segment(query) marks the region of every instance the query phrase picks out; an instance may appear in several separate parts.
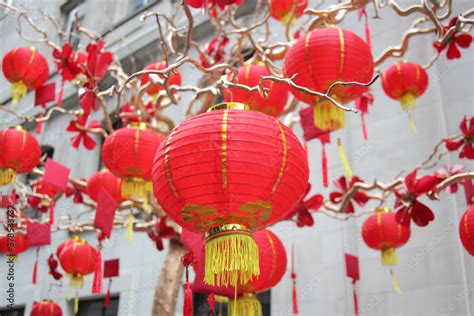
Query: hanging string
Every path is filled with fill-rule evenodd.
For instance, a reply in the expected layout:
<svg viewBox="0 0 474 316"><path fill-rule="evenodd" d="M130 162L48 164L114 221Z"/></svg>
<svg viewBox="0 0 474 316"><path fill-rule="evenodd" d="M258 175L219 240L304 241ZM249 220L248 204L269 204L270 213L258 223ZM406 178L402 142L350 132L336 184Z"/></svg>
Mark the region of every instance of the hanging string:
<svg viewBox="0 0 474 316"><path fill-rule="evenodd" d="M390 268L390 273L391 281L393 285L395 291L399 296L401 293L401 289L399 285L398 281L394 273L392 268Z"/></svg>
<svg viewBox="0 0 474 316"><path fill-rule="evenodd" d="M297 292L296 283L297 273L296 275L295 258L296 254L295 253L295 246L293 241L291 252L291 268L292 288L292 299L293 311L293 315L298 315L299 311L298 312Z"/></svg>
<svg viewBox="0 0 474 316"><path fill-rule="evenodd" d="M103 280L102 261L102 257L101 252L102 246L101 241L99 241L98 248L98 254L95 267L94 274L92 289L92 293L94 294L98 294L102 293Z"/></svg>
<svg viewBox="0 0 474 316"><path fill-rule="evenodd" d="M56 102L59 107L63 106L62 105L62 103L64 88L64 81L61 81L61 87L58 95L57 102Z"/></svg>
<svg viewBox="0 0 474 316"><path fill-rule="evenodd" d="M321 143L322 145L322 172L323 182L323 186L327 188L328 186L328 165L327 156L326 152L325 143Z"/></svg>
<svg viewBox="0 0 474 316"><path fill-rule="evenodd" d="M32 283L35 284L37 284L37 275L38 263L40 247L38 246L36 250L36 258L33 269Z"/></svg>
<svg viewBox="0 0 474 316"><path fill-rule="evenodd" d="M364 114L361 114L362 128L363 136L364 140L366 140L367 142L368 138L367 128L366 125L365 118Z"/></svg>
<svg viewBox="0 0 474 316"><path fill-rule="evenodd" d="M356 289L356 279L353 279L352 283L353 285L353 290L354 308L354 312L355 316L358 316L359 314L358 303L358 299Z"/></svg>
<svg viewBox="0 0 474 316"><path fill-rule="evenodd" d="M103 304L106 309L109 307L110 303L110 298L111 294L110 293L112 281L112 278L109 278L109 280L107 292L104 299L104 304Z"/></svg>
<svg viewBox="0 0 474 316"><path fill-rule="evenodd" d="M341 162L343 167L344 173L348 181L350 181L352 178L353 173L349 163L343 146L340 138L337 139L338 150Z"/></svg>
<svg viewBox="0 0 474 316"><path fill-rule="evenodd" d="M41 134L42 130L42 128L43 122L39 121L41 122L37 122L35 131L37 135ZM39 118L43 118L44 116L44 110L39 114Z"/></svg>
<svg viewBox="0 0 474 316"><path fill-rule="evenodd" d="M51 199L50 206L50 225L53 225L54 224L55 208L55 200L53 199Z"/></svg>

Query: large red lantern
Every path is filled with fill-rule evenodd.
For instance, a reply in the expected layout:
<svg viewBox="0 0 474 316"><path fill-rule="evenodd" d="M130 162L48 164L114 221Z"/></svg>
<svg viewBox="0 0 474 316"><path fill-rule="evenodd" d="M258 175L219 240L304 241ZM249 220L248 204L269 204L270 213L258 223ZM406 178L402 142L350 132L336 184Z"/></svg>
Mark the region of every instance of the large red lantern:
<svg viewBox="0 0 474 316"><path fill-rule="evenodd" d="M121 193L122 187L122 179L118 178L106 169L104 169L91 176L87 183L87 193L93 201L98 202L100 192L102 188L109 193L112 198L119 203L124 200Z"/></svg>
<svg viewBox="0 0 474 316"><path fill-rule="evenodd" d="M174 85L181 85L181 77L179 72L176 70L171 73L168 83L169 86ZM143 70L163 70L167 68L167 64L163 61L159 61L148 65ZM159 92L162 88L159 84L151 83L149 87L146 89L146 93L153 96ZM140 82L142 86L149 83L151 79L149 74L145 74L140 77ZM164 76L158 75L160 79L164 79Z"/></svg>
<svg viewBox="0 0 474 316"><path fill-rule="evenodd" d="M15 256L24 251L28 249L28 242L25 234L17 233L8 233L10 234L0 235L0 253L11 256Z"/></svg>
<svg viewBox="0 0 474 316"><path fill-rule="evenodd" d="M12 83L11 91L13 99L13 104L17 103L19 99L23 98L26 94L28 89L34 90L40 87L45 83L49 76L49 68L46 59L39 53L35 47L18 47L8 52L3 58L2 67L3 73L6 79Z"/></svg>
<svg viewBox="0 0 474 316"><path fill-rule="evenodd" d="M31 316L61 316L63 315L61 307L57 304L55 303L51 300L44 300L41 302L34 302L33 305L30 315Z"/></svg>
<svg viewBox="0 0 474 316"><path fill-rule="evenodd" d="M391 98L400 101L403 110L409 114L410 120L410 125L414 133L416 131L412 115L416 105L416 99L422 95L423 95L427 88L428 84L428 75L422 66L405 60L395 64L387 69L382 76L382 85L384 92Z"/></svg>
<svg viewBox="0 0 474 316"><path fill-rule="evenodd" d="M263 98L258 91L249 92L243 89L235 88L229 88L224 91L224 100L227 102L238 102L243 103L249 106L254 110L259 111L272 116L278 117L283 111L288 99L288 89L286 84L282 83L278 83L271 81L265 81L263 85L267 90L268 96L267 100ZM236 78L236 83L243 84L252 87L258 85L261 77L272 75L265 66L254 64L249 64L238 69L238 74Z"/></svg>
<svg viewBox="0 0 474 316"><path fill-rule="evenodd" d="M284 24L292 23L302 15L308 4L308 0L272 0L270 7L270 12L273 18L280 21Z"/></svg>
<svg viewBox="0 0 474 316"><path fill-rule="evenodd" d="M80 239L80 238L76 236L69 240L65 241L58 246L57 255L59 262L62 268L67 274L71 281L71 286L83 286L83 276L94 272L98 257L98 253L96 249L88 244L85 240Z"/></svg>
<svg viewBox="0 0 474 316"><path fill-rule="evenodd" d="M369 217L364 223L362 227L362 236L365 243L372 249L381 250L382 254L381 259L383 265L393 265L397 264L397 258L395 249L405 244L408 240L410 236L410 230L409 226L404 226L396 222L395 213L391 212L386 208L377 211L377 213Z"/></svg>
<svg viewBox="0 0 474 316"><path fill-rule="evenodd" d="M464 214L460 222L459 228L459 232L462 243L464 247L471 256L474 256L474 205L473 204Z"/></svg>
<svg viewBox="0 0 474 316"><path fill-rule="evenodd" d="M258 230L287 216L305 192L308 178L308 167L305 151L292 131L275 118L255 111L243 110L246 106L236 103L216 105L209 112L194 117L181 124L170 133L157 151L153 169L154 192L160 204L170 217L181 226L195 232L206 233L205 284L222 286L245 284L254 276L259 275L258 250L251 232Z"/></svg>
<svg viewBox="0 0 474 316"><path fill-rule="evenodd" d="M337 27L330 27L313 30L297 40L295 44L286 53L284 61L284 72L286 77L291 77L296 74L295 83L315 91L323 93L336 81L348 82L353 81L364 83L370 82L374 69L374 64L370 49L365 41L350 31ZM289 89L297 99L314 106L314 121L316 126L323 130L333 131L345 127L345 112L334 105L329 101L294 89ZM332 90L331 96L339 102L345 104L360 96L367 88L353 85L339 85Z"/></svg>
<svg viewBox="0 0 474 316"><path fill-rule="evenodd" d="M161 135L147 128L146 123L132 123L125 128L117 130L108 136L105 141L102 150L102 158L105 166L116 176L123 179L122 190L122 196L127 199L131 199L135 197L139 197L146 201L148 195L152 190L151 177L151 173L154 155L163 138Z"/></svg>
<svg viewBox="0 0 474 316"><path fill-rule="evenodd" d="M40 161L41 155L41 150L37 141L34 137L21 127L17 126L18 127L2 130L0 130L0 146L1 150L0 157L0 186L6 185L12 183L15 179L17 174L22 173L30 172L37 166Z"/></svg>

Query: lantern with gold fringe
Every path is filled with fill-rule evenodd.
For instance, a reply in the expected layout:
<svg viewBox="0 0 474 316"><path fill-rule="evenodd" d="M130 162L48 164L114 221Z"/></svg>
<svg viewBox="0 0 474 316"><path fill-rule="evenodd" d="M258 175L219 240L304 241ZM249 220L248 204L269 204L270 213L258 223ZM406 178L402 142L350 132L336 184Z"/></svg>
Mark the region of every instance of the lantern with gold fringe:
<svg viewBox="0 0 474 316"><path fill-rule="evenodd" d="M178 126L169 134L156 153L153 170L154 194L166 213L178 224L192 231L206 234L205 259L205 284L221 286L242 285L260 274L258 250L252 232L262 228L283 218L292 210L305 192L308 178L308 166L305 151L292 131L275 118L255 111L249 111L245 105L237 103L228 103L215 106L207 113L195 116Z"/></svg>
<svg viewBox="0 0 474 316"><path fill-rule="evenodd" d="M0 157L0 187L12 183L15 179L17 174L22 173L30 172L37 166L40 161L41 155L41 149L36 139L29 133L20 126L16 126L18 127L0 130L0 146L1 150Z"/></svg>
<svg viewBox="0 0 474 316"><path fill-rule="evenodd" d="M40 302L35 301L33 304L32 310L31 311L30 316L61 316L63 315L61 307L57 304L55 303L51 300L44 300Z"/></svg>
<svg viewBox="0 0 474 316"><path fill-rule="evenodd" d="M4 57L2 63L2 68L5 78L12 83L11 91L13 104L16 105L21 98L25 97L28 89L34 90L40 87L45 83L49 76L49 69L48 64L44 56L39 53L35 47L17 47L7 53Z"/></svg>
<svg viewBox="0 0 474 316"><path fill-rule="evenodd" d="M415 108L417 98L424 94L428 85L428 75L422 66L404 60L393 65L384 72L382 76L382 87L386 94L392 99L399 100L403 111L408 112L410 123L410 127L413 133L416 133L416 129L413 116L413 112Z"/></svg>
<svg viewBox="0 0 474 316"><path fill-rule="evenodd" d="M156 150L164 138L160 134L148 129L147 124L142 122L130 123L127 127L117 130L108 136L105 141L102 150L102 158L105 166L116 176L123 180L122 187L122 196L127 199L140 198L146 203L148 199L148 194L152 192L151 174L153 158Z"/></svg>
<svg viewBox="0 0 474 316"><path fill-rule="evenodd" d="M393 266L397 264L398 261L395 249L403 245L409 240L410 234L410 230L409 226L404 226L398 223L395 217L395 213L391 212L388 208L378 209L377 213L369 217L364 223L362 227L362 236L365 243L372 249L381 250L381 260L383 265ZM391 278L396 292L400 294L400 289L391 268L390 270Z"/></svg>

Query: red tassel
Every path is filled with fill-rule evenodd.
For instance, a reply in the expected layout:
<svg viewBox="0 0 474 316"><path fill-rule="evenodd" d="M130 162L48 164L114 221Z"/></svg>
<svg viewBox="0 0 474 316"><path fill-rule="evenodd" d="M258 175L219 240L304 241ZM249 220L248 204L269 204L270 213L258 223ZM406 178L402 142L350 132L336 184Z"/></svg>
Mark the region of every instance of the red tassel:
<svg viewBox="0 0 474 316"><path fill-rule="evenodd" d="M55 201L53 198L50 203L50 224L52 225L54 224L55 208Z"/></svg>
<svg viewBox="0 0 474 316"><path fill-rule="evenodd" d="M37 284L37 272L38 262L39 252L40 248L38 247L37 246L36 254L36 258L33 270L32 282L33 284Z"/></svg>
<svg viewBox="0 0 474 316"><path fill-rule="evenodd" d="M191 289L189 281L186 281L185 286L184 300L183 311L183 316L192 316L193 314L193 293Z"/></svg>
<svg viewBox="0 0 474 316"><path fill-rule="evenodd" d="M92 293L94 294L98 294L102 293L103 274L102 273L102 259L100 245L99 246L98 256L97 259L94 274L93 284L92 289Z"/></svg>
<svg viewBox="0 0 474 316"><path fill-rule="evenodd" d="M326 144L322 143L322 167L323 185L324 187L328 187L328 174L327 157L326 152L325 145Z"/></svg>
<svg viewBox="0 0 474 316"><path fill-rule="evenodd" d="M37 122L36 128L35 131L37 135L41 134L42 130L42 128L43 122ZM39 114L39 118L43 118L44 116L44 112L42 112Z"/></svg>
<svg viewBox="0 0 474 316"><path fill-rule="evenodd" d="M295 267L295 249L294 244L292 244L291 255L291 269L292 289L292 299L293 311L293 315L298 315L298 308L297 297L296 280L297 274L296 276ZM324 149L324 144L323 147Z"/></svg>
<svg viewBox="0 0 474 316"><path fill-rule="evenodd" d="M368 140L368 135L366 125L365 118L363 114L361 114L362 125L362 129L363 135L364 140Z"/></svg>
<svg viewBox="0 0 474 316"><path fill-rule="evenodd" d="M468 205L472 205L470 204L474 203L474 188L473 183L471 179L466 179L463 184L464 184L464 188L466 203Z"/></svg>
<svg viewBox="0 0 474 316"><path fill-rule="evenodd" d="M107 308L109 307L110 303L110 291L112 280L113 279L109 279L109 283L106 295L104 301L104 307Z"/></svg>
<svg viewBox="0 0 474 316"><path fill-rule="evenodd" d="M57 101L57 105L61 107L62 106L62 102L64 89L64 82L62 80L61 84L61 87L59 92Z"/></svg>
<svg viewBox="0 0 474 316"><path fill-rule="evenodd" d="M353 283L353 291L354 307L354 312L355 316L358 316L359 312L358 311L358 301L356 289L356 281L354 278Z"/></svg>
<svg viewBox="0 0 474 316"><path fill-rule="evenodd" d="M367 45L369 46L369 49L372 49L371 38L371 29L370 29L368 16L366 14L365 29L365 33Z"/></svg>
<svg viewBox="0 0 474 316"><path fill-rule="evenodd" d="M209 307L209 312L210 310L209 316L214 316L215 302L215 297L213 293L209 294L207 300Z"/></svg>

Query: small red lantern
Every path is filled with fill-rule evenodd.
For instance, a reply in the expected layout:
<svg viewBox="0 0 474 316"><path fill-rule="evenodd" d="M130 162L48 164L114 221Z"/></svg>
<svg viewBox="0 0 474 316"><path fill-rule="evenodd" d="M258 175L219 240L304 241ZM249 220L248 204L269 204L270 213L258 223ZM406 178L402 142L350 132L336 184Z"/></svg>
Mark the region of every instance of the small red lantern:
<svg viewBox="0 0 474 316"><path fill-rule="evenodd" d="M270 7L270 12L273 18L280 21L284 24L292 23L302 15L307 7L309 1L305 0L272 0Z"/></svg>
<svg viewBox="0 0 474 316"><path fill-rule="evenodd" d="M83 287L83 276L94 272L98 256L98 253L96 249L88 244L85 240L80 239L80 238L76 236L69 240L65 241L58 246L57 255L59 262L62 268L67 274L71 281L71 285L76 287L78 286Z"/></svg>
<svg viewBox="0 0 474 316"><path fill-rule="evenodd" d="M383 251L382 252L381 260L383 265L397 265L397 258L395 249L405 244L408 240L410 236L410 230L409 226L404 226L396 222L395 213L391 212L386 208L378 210L378 213L369 217L364 223L362 229L362 236L364 241L370 248Z"/></svg>
<svg viewBox="0 0 474 316"><path fill-rule="evenodd" d="M125 128L117 130L108 136L104 143L102 150L102 158L105 166L116 176L124 180L122 186L122 196L127 199L131 199L135 197L140 197L146 202L148 193L152 191L151 176L154 155L163 138L161 135L147 128L147 124L138 122L139 123L132 123Z"/></svg>
<svg viewBox="0 0 474 316"><path fill-rule="evenodd" d="M30 315L31 316L61 316L63 315L61 307L57 304L55 303L51 300L44 300L41 302L34 302L33 305Z"/></svg>
<svg viewBox="0 0 474 316"><path fill-rule="evenodd" d="M175 69L174 73L170 73L170 77L168 83L169 86L174 85L181 85L181 77L179 72ZM148 65L143 70L163 70L167 68L167 64L163 61L159 61ZM149 87L146 90L147 94L152 96L157 94L163 88L159 84L151 83ZM140 82L142 86L150 82L151 78L150 79L150 74L145 74L140 77ZM160 79L164 79L163 75L158 75Z"/></svg>
<svg viewBox="0 0 474 316"><path fill-rule="evenodd" d="M416 105L416 99L422 95L423 95L427 88L428 84L428 76L423 67L417 64L409 62L405 61L396 63L385 71L382 76L382 87L386 94L391 98L400 101L403 111L408 112L410 120L410 125L413 132L417 132L416 131L412 115Z"/></svg>
<svg viewBox="0 0 474 316"><path fill-rule="evenodd" d="M263 98L258 91L249 92L243 89L235 88L229 88L224 91L224 100L227 102L238 102L243 103L249 106L254 110L259 111L272 116L278 117L283 111L288 99L288 89L286 84L282 83L278 83L271 81L265 81L263 85L267 90L268 96L267 100ZM243 84L252 87L258 85L261 77L272 75L265 66L254 64L249 64L238 69L238 74L236 78L236 83Z"/></svg>
<svg viewBox="0 0 474 316"><path fill-rule="evenodd" d="M462 243L464 247L471 256L474 256L474 205L473 204L464 214L460 222L459 228L459 232Z"/></svg>
<svg viewBox="0 0 474 316"><path fill-rule="evenodd" d="M106 169L104 169L91 176L87 183L87 193L93 201L98 202L100 190L103 188L119 203L124 200L121 193L122 187L122 179L118 178Z"/></svg>
<svg viewBox="0 0 474 316"><path fill-rule="evenodd" d="M206 253L205 284L223 286L245 284L253 277L260 274L258 263L258 249L251 233L285 217L292 211L303 195L307 186L308 174L308 166L305 152L294 133L277 119L256 111L245 111L246 106L238 103L228 103L214 106L210 112L195 116L178 126L169 134L156 153L153 170L154 193L158 201L168 215L181 226L195 232L206 233Z"/></svg>
<svg viewBox="0 0 474 316"><path fill-rule="evenodd" d="M34 167L36 167L40 161L41 155L41 150L37 141L34 137L21 127L17 126L18 127L2 130L0 130L0 146L1 150L0 159L0 186L6 185L11 183L15 180L17 173L24 173L32 171Z"/></svg>
<svg viewBox="0 0 474 316"><path fill-rule="evenodd" d="M353 81L364 83L370 82L374 69L374 64L370 49L365 41L350 31L337 27L316 29L299 38L286 54L284 61L284 72L286 77L291 77L296 74L295 83L315 91L323 93L336 81L348 82ZM325 131L333 131L345 127L345 112L334 105L329 101L294 89L289 89L297 99L314 106L314 121L316 126ZM367 88L353 85L347 86L339 85L332 90L331 96L339 102L345 104L360 96Z"/></svg>
<svg viewBox="0 0 474 316"><path fill-rule="evenodd" d="M17 233L8 233L10 234L0 235L0 253L11 256L15 256L24 251L28 249L28 244L27 239L25 234Z"/></svg>
<svg viewBox="0 0 474 316"><path fill-rule="evenodd" d="M26 96L27 90L34 90L40 87L45 83L49 76L49 68L46 59L39 53L35 47L19 47L9 51L4 57L2 64L2 68L5 78L12 83L11 91L13 99L13 104L17 104L18 100Z"/></svg>

